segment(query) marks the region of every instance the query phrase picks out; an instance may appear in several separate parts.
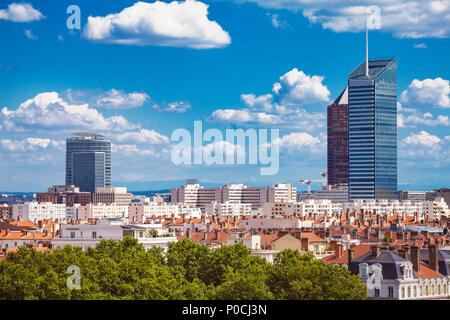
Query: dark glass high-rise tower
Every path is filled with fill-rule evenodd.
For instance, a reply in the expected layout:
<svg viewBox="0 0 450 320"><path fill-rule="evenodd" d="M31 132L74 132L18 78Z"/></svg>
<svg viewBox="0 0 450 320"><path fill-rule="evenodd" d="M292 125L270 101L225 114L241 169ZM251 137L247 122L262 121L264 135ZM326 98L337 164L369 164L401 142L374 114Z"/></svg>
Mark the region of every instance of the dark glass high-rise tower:
<svg viewBox="0 0 450 320"><path fill-rule="evenodd" d="M107 187L111 186L111 142L105 139L104 136L92 133L74 133L73 136L66 140L66 185L74 185L80 188L80 191L94 193L97 187Z"/></svg>
<svg viewBox="0 0 450 320"><path fill-rule="evenodd" d="M332 104L327 109L327 163L328 185L332 186L333 185L348 184L348 89L346 88Z"/></svg>
<svg viewBox="0 0 450 320"><path fill-rule="evenodd" d="M369 59L368 74L366 76L366 61L357 67L348 77L349 102L348 111L349 139L349 200L360 199L391 199L396 198L397 190L397 58L385 58L381 59Z"/></svg>

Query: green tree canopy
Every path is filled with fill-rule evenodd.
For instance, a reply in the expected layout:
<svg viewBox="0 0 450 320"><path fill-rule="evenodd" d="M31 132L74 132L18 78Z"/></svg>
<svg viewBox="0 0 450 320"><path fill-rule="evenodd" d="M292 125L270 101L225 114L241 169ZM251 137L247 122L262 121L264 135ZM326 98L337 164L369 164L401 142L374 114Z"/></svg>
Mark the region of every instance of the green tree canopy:
<svg viewBox="0 0 450 320"><path fill-rule="evenodd" d="M313 258L310 254L302 255L297 251L285 250L277 255L273 264L267 263L265 259L251 255L251 251L241 243L234 245L211 249L186 238L178 242L170 243L166 252L159 248L146 249L134 238L126 238L121 241L103 240L94 248L83 251L79 248L67 246L63 248L42 252L22 247L15 252L9 252L6 258L0 262L0 299L179 299L229 299L234 300L263 299L364 299L366 295L365 286L345 268L328 264ZM68 278L72 275L67 272L69 266L79 266L81 281L81 289L69 289L67 285Z"/></svg>

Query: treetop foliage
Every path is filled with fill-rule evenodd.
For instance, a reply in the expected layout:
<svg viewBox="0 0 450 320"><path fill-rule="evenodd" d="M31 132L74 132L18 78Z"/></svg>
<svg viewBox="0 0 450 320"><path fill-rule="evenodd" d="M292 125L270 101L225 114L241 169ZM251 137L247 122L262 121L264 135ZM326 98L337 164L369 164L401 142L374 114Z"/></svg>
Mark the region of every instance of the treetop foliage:
<svg viewBox="0 0 450 320"><path fill-rule="evenodd" d="M240 243L211 250L186 238L178 242L170 243L166 253L160 248L146 249L134 238L126 238L121 241L103 240L94 248L89 248L84 252L80 248L68 246L62 249L40 252L22 247L15 252L9 252L6 258L0 262L0 299L72 299L76 300L85 299L93 300L112 299L141 299L160 300L171 299L184 300L227 299L231 300L268 299L366 299L366 289L357 276L351 274L346 268L325 263L309 254L301 255L298 251L284 250L277 255L272 265L264 259L250 255L251 251ZM71 274L66 271L71 264L80 268L81 289L68 289L67 281Z"/></svg>

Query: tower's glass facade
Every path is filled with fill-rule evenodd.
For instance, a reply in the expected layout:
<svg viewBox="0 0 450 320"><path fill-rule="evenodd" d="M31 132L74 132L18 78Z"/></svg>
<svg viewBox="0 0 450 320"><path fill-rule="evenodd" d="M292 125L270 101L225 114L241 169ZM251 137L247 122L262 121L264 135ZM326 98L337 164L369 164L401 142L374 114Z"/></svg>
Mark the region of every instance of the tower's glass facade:
<svg viewBox="0 0 450 320"><path fill-rule="evenodd" d="M111 143L98 134L78 133L72 137L67 139L66 144L66 185L74 185L80 188L81 192L95 192L97 187L107 187L111 186Z"/></svg>
<svg viewBox="0 0 450 320"><path fill-rule="evenodd" d="M396 198L397 190L397 81L396 77L397 67L397 58L390 59L375 59L369 61L369 76L365 76L365 61L350 74L348 79L349 99L348 115L349 135L349 200L360 199L391 199Z"/></svg>

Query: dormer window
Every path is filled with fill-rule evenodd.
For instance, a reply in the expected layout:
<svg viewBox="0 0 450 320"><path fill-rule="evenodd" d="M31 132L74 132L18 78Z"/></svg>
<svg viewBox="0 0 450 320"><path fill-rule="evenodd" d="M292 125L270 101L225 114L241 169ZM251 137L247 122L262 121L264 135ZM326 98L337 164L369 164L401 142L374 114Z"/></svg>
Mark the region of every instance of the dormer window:
<svg viewBox="0 0 450 320"><path fill-rule="evenodd" d="M361 263L359 266L359 270L360 278L367 278L368 276L368 265L365 263Z"/></svg>

